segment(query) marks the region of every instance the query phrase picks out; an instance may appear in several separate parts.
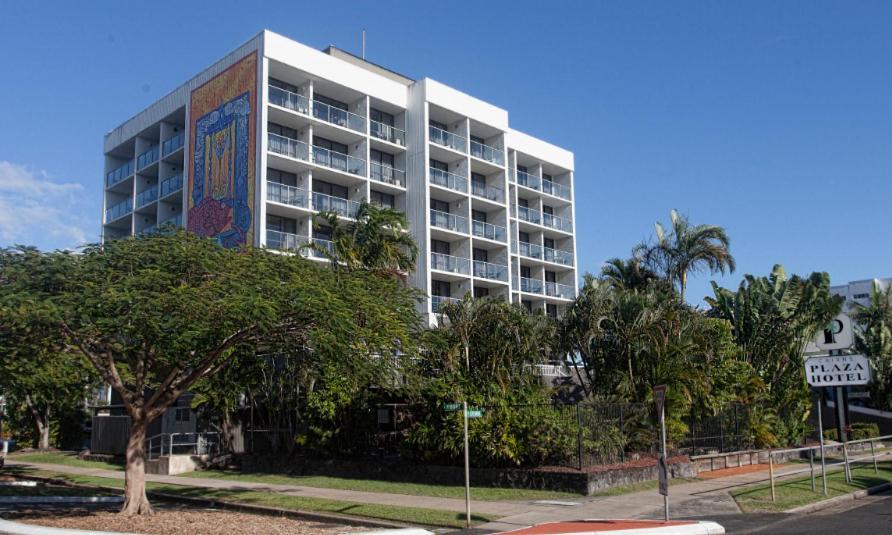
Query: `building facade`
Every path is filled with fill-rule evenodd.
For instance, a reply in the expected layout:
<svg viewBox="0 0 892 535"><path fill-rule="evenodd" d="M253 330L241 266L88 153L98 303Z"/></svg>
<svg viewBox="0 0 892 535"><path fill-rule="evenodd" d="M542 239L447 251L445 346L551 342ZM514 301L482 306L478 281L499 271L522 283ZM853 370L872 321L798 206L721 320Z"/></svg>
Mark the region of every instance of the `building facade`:
<svg viewBox="0 0 892 535"><path fill-rule="evenodd" d="M876 278L856 281L852 281L844 285L831 286L830 290L831 294L843 296L846 300L845 310L850 310L853 303L857 303L863 306L869 306L873 289L876 285L881 291L885 291L892 283L892 278Z"/></svg>
<svg viewBox="0 0 892 535"><path fill-rule="evenodd" d="M510 128L507 111L428 78L413 80L335 48L319 51L265 30L256 37L106 135L104 149L103 240L154 231L160 224L175 224L231 247L247 244L312 255L300 246L311 241L324 248L330 244L331 231L317 215L324 211L351 218L363 201L405 211L420 252L411 283L430 297L418 305L432 322L440 305L469 294L496 296L546 314L561 315L577 293L573 153Z"/></svg>

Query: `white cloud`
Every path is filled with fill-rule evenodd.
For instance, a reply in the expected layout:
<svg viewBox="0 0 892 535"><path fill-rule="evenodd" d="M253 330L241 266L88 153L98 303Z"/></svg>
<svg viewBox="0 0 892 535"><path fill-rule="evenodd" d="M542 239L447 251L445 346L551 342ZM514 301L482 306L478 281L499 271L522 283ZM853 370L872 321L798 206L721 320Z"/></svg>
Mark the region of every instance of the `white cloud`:
<svg viewBox="0 0 892 535"><path fill-rule="evenodd" d="M0 244L7 245L18 244L35 245L43 249L73 248L89 242L85 229L89 221L83 209L84 188L80 183L54 181L45 171L36 171L28 167L0 160Z"/></svg>

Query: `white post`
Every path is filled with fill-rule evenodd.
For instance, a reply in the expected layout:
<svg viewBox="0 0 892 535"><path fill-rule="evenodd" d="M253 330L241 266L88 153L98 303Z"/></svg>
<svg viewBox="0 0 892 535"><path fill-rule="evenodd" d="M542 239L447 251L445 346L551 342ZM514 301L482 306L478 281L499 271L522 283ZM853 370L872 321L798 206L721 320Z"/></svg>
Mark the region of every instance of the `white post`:
<svg viewBox="0 0 892 535"><path fill-rule="evenodd" d="M817 403L818 424L821 464L821 472L823 492L824 496L828 495L827 485L826 470L825 456L823 432L822 415L822 396L820 392L818 392Z"/></svg>
<svg viewBox="0 0 892 535"><path fill-rule="evenodd" d="M470 488L469 477L469 450L468 427L468 406L466 401L463 401L463 413L464 447L465 479L466 517L466 527L471 528Z"/></svg>
<svg viewBox="0 0 892 535"><path fill-rule="evenodd" d="M666 465L666 469L668 470L668 461L666 451L666 438L665 415L665 403L661 408L660 420L661 422L661 447L664 465ZM669 520L669 505L668 488L667 491L664 495L664 519L667 523ZM667 476L667 488L668 486L668 473Z"/></svg>

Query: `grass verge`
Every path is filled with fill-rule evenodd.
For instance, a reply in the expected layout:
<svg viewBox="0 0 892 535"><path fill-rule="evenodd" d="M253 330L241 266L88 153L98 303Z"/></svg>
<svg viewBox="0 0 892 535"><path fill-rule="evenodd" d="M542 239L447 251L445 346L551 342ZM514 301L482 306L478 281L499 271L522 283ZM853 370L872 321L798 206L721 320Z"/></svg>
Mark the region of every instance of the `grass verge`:
<svg viewBox="0 0 892 535"><path fill-rule="evenodd" d="M81 460L75 453L67 452L44 452L42 453L36 453L14 454L9 457L10 461L30 462L34 463L51 464L89 468L94 468L114 470L123 470L123 464L100 461Z"/></svg>
<svg viewBox="0 0 892 535"><path fill-rule="evenodd" d="M464 528L464 513L421 508L359 503L290 495L277 492L268 492L247 490L211 489L186 485L175 485L148 482L146 490L178 496L212 500L236 504L259 505L299 511L333 513L413 524ZM88 485L118 488L123 488L124 481L117 479L67 474L43 470L12 468L9 472L25 477L29 475L54 478L75 485ZM472 514L472 522L481 523L496 520L496 516L484 514Z"/></svg>
<svg viewBox="0 0 892 535"><path fill-rule="evenodd" d="M828 473L827 480L828 495L825 499L822 493L822 480L819 467L816 471L816 493L811 491L811 480L809 476L799 478L776 481L775 486L777 501L771 502L770 484L762 483L731 492L733 497L743 512L780 512L811 503L861 490L892 481L892 461L878 463L879 472L875 474L873 464L858 465L852 469L852 484L847 483L842 470Z"/></svg>

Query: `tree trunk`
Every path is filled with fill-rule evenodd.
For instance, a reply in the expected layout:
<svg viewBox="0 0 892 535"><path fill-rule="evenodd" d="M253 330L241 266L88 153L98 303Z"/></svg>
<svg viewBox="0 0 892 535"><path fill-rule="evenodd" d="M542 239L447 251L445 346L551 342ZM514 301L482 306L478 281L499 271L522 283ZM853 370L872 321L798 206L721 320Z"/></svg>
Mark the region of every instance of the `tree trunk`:
<svg viewBox="0 0 892 535"><path fill-rule="evenodd" d="M237 453L234 450L236 434L240 429L236 424L230 411L224 409L221 424L221 439L222 453L231 454Z"/></svg>
<svg viewBox="0 0 892 535"><path fill-rule="evenodd" d="M131 419L130 433L126 451L124 504L120 514L127 515L152 515L153 511L145 493L146 480L145 475L145 442L148 424L145 417Z"/></svg>
<svg viewBox="0 0 892 535"><path fill-rule="evenodd" d="M49 449L50 445L49 437L50 427L50 407L46 405L42 414L38 408L32 401L29 395L25 395L25 401L33 417L38 436L37 448L41 450Z"/></svg>

